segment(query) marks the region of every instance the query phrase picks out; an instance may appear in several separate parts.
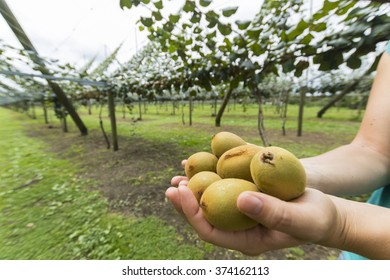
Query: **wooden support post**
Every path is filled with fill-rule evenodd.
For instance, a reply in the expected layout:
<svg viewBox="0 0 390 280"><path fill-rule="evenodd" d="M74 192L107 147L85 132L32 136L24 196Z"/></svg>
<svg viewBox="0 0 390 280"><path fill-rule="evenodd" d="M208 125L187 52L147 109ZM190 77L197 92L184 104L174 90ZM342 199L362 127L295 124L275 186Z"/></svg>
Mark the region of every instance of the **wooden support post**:
<svg viewBox="0 0 390 280"><path fill-rule="evenodd" d="M303 130L303 113L304 109L305 101L306 92L302 89L301 88L300 97L299 108L298 117L298 121L297 136L300 137L302 136Z"/></svg>
<svg viewBox="0 0 390 280"><path fill-rule="evenodd" d="M193 107L192 109L193 105L193 100L191 94L189 96L189 125L192 126L192 115Z"/></svg>
<svg viewBox="0 0 390 280"><path fill-rule="evenodd" d="M139 96L138 102L139 114L139 120L142 120L142 99L140 95Z"/></svg>
<svg viewBox="0 0 390 280"><path fill-rule="evenodd" d="M108 106L110 119L111 125L112 134L113 146L113 150L116 151L119 149L118 144L117 129L116 122L115 109L114 98L112 92L109 92L108 95Z"/></svg>

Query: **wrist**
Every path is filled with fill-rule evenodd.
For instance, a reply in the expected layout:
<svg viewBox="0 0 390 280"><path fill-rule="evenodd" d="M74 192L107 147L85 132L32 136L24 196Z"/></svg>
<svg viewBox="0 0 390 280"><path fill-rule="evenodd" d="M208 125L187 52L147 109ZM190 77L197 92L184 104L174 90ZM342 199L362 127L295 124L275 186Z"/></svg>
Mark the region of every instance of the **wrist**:
<svg viewBox="0 0 390 280"><path fill-rule="evenodd" d="M334 220L332 224L329 228L328 234L318 243L324 246L342 249L348 248L349 246L348 244L353 236L351 231L353 218L353 212L349 204L349 201L338 197L329 195L330 200L332 201L335 207L334 209L335 213L334 216Z"/></svg>

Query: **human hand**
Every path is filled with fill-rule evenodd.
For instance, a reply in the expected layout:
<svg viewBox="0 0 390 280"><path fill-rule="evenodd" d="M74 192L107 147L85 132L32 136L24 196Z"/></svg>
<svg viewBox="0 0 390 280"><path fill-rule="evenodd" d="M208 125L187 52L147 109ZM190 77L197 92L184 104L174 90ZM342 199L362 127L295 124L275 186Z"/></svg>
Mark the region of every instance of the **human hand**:
<svg viewBox="0 0 390 280"><path fill-rule="evenodd" d="M326 195L315 189L307 188L302 196L292 201L286 202L260 192L245 192L240 195L237 201L238 208L246 215L259 222L259 225L249 230L232 232L219 230L207 222L203 216L202 210L193 194L184 184L180 185L183 180L177 180L179 186L167 188L166 195L178 212L182 214L203 240L219 246L240 251L248 255L257 255L267 251L295 246L306 243L316 243L324 245L330 245L333 239L338 238L342 227L342 221L341 216L331 196Z"/></svg>
<svg viewBox="0 0 390 280"><path fill-rule="evenodd" d="M180 176L174 176L171 180L171 185L174 186L187 186L189 180L188 177L178 175ZM187 161L186 159L184 160L182 160L181 164L183 168L183 170Z"/></svg>

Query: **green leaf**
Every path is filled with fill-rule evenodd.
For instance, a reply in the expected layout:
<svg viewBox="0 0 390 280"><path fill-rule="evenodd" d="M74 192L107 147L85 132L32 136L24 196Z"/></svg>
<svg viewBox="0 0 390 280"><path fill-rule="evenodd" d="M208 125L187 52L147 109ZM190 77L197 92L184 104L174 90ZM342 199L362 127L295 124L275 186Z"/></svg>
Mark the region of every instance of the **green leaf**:
<svg viewBox="0 0 390 280"><path fill-rule="evenodd" d="M314 36L310 33L308 34L302 38L303 39L299 42L302 44L307 45L312 41L313 38L314 40Z"/></svg>
<svg viewBox="0 0 390 280"><path fill-rule="evenodd" d="M216 30L213 30L215 31L206 35L206 38L210 40L210 39L214 39L216 36Z"/></svg>
<svg viewBox="0 0 390 280"><path fill-rule="evenodd" d="M200 34L203 30L198 26L196 27L195 28L193 32L196 34Z"/></svg>
<svg viewBox="0 0 390 280"><path fill-rule="evenodd" d="M290 59L286 61L282 64L283 71L284 73L288 73L294 71L295 67L294 65L294 61L291 59Z"/></svg>
<svg viewBox="0 0 390 280"><path fill-rule="evenodd" d="M307 69L310 65L308 61L304 60L301 60L296 64L295 69L295 75L296 77L300 77L305 69Z"/></svg>
<svg viewBox="0 0 390 280"><path fill-rule="evenodd" d="M180 15L175 15L171 14L170 16L169 14L169 21L172 23L177 23L180 19Z"/></svg>
<svg viewBox="0 0 390 280"><path fill-rule="evenodd" d="M189 95L195 97L197 95L197 91L193 89L191 91L190 89Z"/></svg>
<svg viewBox="0 0 390 280"><path fill-rule="evenodd" d="M257 40L260 36L260 34L262 30L261 28L257 29L251 29L247 31L248 36L252 39Z"/></svg>
<svg viewBox="0 0 390 280"><path fill-rule="evenodd" d="M153 11L152 13L153 17L157 20L155 21L161 21L163 18L160 12L158 11Z"/></svg>
<svg viewBox="0 0 390 280"><path fill-rule="evenodd" d="M236 7L229 7L222 9L222 13L225 17L229 17L235 14L238 9L238 6L234 6Z"/></svg>
<svg viewBox="0 0 390 280"><path fill-rule="evenodd" d="M212 28L216 26L217 25L219 21L218 20L219 16L213 11L208 11L206 14L206 19L209 23L208 28Z"/></svg>
<svg viewBox="0 0 390 280"><path fill-rule="evenodd" d="M254 55L259 56L263 54L264 52L265 54L265 49L262 48L260 44L256 43L253 43L250 47L250 49L253 53Z"/></svg>
<svg viewBox="0 0 390 280"><path fill-rule="evenodd" d="M143 4L144 3L146 5L150 3L150 0L141 0Z"/></svg>
<svg viewBox="0 0 390 280"><path fill-rule="evenodd" d="M361 67L362 62L359 57L354 56L352 56L348 58L347 62L347 66L352 69L357 69Z"/></svg>
<svg viewBox="0 0 390 280"><path fill-rule="evenodd" d="M153 2L154 6L158 9L163 9L163 4L162 0L161 0L157 2Z"/></svg>
<svg viewBox="0 0 390 280"><path fill-rule="evenodd" d="M163 25L163 29L168 32L170 32L174 29L174 25L169 21L167 22Z"/></svg>
<svg viewBox="0 0 390 280"><path fill-rule="evenodd" d="M140 20L143 25L147 27L151 27L153 24L154 23L152 18L148 17L141 17Z"/></svg>
<svg viewBox="0 0 390 280"><path fill-rule="evenodd" d="M336 12L336 14L340 16L345 14L352 8L356 5L355 1L351 1L350 3L343 7L338 9Z"/></svg>
<svg viewBox="0 0 390 280"><path fill-rule="evenodd" d="M215 47L216 47L216 43L215 40L210 40L210 39L206 42L206 46L212 51L214 51Z"/></svg>
<svg viewBox="0 0 390 280"><path fill-rule="evenodd" d="M169 53L173 53L176 52L177 48L175 45L171 44L171 46L170 44L168 49Z"/></svg>
<svg viewBox="0 0 390 280"><path fill-rule="evenodd" d="M193 40L194 39L190 38L185 41L185 45L192 45L193 44Z"/></svg>
<svg viewBox="0 0 390 280"><path fill-rule="evenodd" d="M287 36L288 40L290 41L294 39L303 33L305 29L306 29L310 26L309 25L304 19L302 19L293 30L288 33Z"/></svg>
<svg viewBox="0 0 390 280"><path fill-rule="evenodd" d="M233 46L232 42L227 38L224 38L223 42L224 42L228 50L231 51Z"/></svg>
<svg viewBox="0 0 390 280"><path fill-rule="evenodd" d="M182 29L185 30L186 30L186 29L191 27L192 26L186 23L183 23L182 25Z"/></svg>
<svg viewBox="0 0 390 280"><path fill-rule="evenodd" d="M324 53L319 54L315 56L314 55L313 61L315 64L319 64L319 70L322 71L328 71L330 70L337 69L344 61L342 53L337 50L331 50Z"/></svg>
<svg viewBox="0 0 390 280"><path fill-rule="evenodd" d="M197 44L193 46L192 49L193 50L197 52L200 52L202 50L202 46L201 45L197 45Z"/></svg>
<svg viewBox="0 0 390 280"><path fill-rule="evenodd" d="M336 9L339 5L339 1L332 2L327 0L325 0L323 6L322 10L327 13L329 13L329 11Z"/></svg>
<svg viewBox="0 0 390 280"><path fill-rule="evenodd" d="M195 9L195 3L194 1L186 0L186 1L183 7L183 11L188 12L193 12Z"/></svg>
<svg viewBox="0 0 390 280"><path fill-rule="evenodd" d="M238 27L240 30L244 30L249 27L249 26L251 23L251 21L247 20L238 20L235 22Z"/></svg>
<svg viewBox="0 0 390 280"><path fill-rule="evenodd" d="M199 3L202 7L206 7L210 5L212 2L212 0L200 0Z"/></svg>
<svg viewBox="0 0 390 280"><path fill-rule="evenodd" d="M304 46L301 50L302 54L308 55L308 56L316 54L317 50L318 49L312 46L308 45L306 46Z"/></svg>
<svg viewBox="0 0 390 280"><path fill-rule="evenodd" d="M219 22L218 25L218 29L222 35L226 36L230 34L231 34L232 30L230 24L224 24Z"/></svg>
<svg viewBox="0 0 390 280"><path fill-rule="evenodd" d="M311 25L310 28L311 31L320 32L326 30L327 26L328 25L324 22L319 22L321 23Z"/></svg>
<svg viewBox="0 0 390 280"><path fill-rule="evenodd" d="M195 24L195 23L199 23L201 19L201 14L198 12L194 11L192 16L190 20L191 22Z"/></svg>
<svg viewBox="0 0 390 280"><path fill-rule="evenodd" d="M312 16L313 20L314 20L316 21L321 19L327 15L323 10L321 10L319 11Z"/></svg>
<svg viewBox="0 0 390 280"><path fill-rule="evenodd" d="M124 9L125 7L129 9L131 9L132 5L132 0L120 0L120 5L121 9Z"/></svg>

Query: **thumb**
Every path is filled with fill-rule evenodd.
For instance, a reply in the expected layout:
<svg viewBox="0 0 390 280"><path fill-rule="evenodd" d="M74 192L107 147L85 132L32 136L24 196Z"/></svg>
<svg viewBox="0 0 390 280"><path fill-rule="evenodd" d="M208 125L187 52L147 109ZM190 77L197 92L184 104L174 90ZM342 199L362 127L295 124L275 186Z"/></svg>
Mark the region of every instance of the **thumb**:
<svg viewBox="0 0 390 280"><path fill-rule="evenodd" d="M293 203L283 201L271 196L258 192L243 192L238 198L237 202L237 206L239 210L251 218L255 220L267 228L276 230L291 234L293 234L294 228L296 226L293 222L296 218L294 215L298 214L295 208Z"/></svg>

